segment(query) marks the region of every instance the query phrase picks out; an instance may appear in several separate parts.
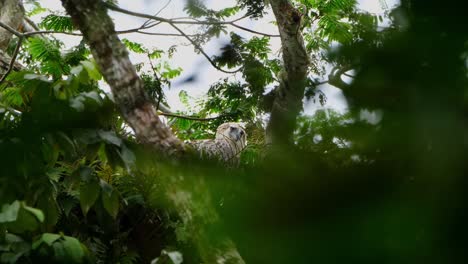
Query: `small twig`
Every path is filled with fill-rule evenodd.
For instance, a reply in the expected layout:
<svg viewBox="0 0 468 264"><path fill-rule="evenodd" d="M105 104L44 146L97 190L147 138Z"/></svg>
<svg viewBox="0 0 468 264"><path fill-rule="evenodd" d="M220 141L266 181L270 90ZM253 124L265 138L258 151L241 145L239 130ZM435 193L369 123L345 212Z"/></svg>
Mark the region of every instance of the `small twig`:
<svg viewBox="0 0 468 264"><path fill-rule="evenodd" d="M169 0L162 8L155 13L155 16L157 16L170 4L172 0ZM147 19L143 24L142 26L146 26L152 19Z"/></svg>

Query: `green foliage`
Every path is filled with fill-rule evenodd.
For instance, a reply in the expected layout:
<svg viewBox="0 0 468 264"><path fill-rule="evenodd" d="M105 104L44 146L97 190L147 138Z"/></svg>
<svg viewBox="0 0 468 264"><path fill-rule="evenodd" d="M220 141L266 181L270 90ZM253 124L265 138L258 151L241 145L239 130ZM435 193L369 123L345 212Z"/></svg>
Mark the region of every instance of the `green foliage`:
<svg viewBox="0 0 468 264"><path fill-rule="evenodd" d="M134 52L137 53L146 53L149 51L145 48L144 48L142 44L130 41L127 39L122 39L122 41L129 50Z"/></svg>
<svg viewBox="0 0 468 264"><path fill-rule="evenodd" d="M74 28L70 17L68 16L62 16L53 14L49 14L51 15L46 16L39 25L41 27L47 30L50 30L62 32L70 32L74 30Z"/></svg>
<svg viewBox="0 0 468 264"><path fill-rule="evenodd" d="M40 259L52 261L56 263L88 263L89 258L87 250L76 238L65 236L58 234L44 233L41 237L32 244L32 249L36 251L37 257L40 261Z"/></svg>
<svg viewBox="0 0 468 264"><path fill-rule="evenodd" d="M241 8L247 8L247 11L249 15L253 18L262 18L265 13L265 9L267 1L263 0L238 0L237 2Z"/></svg>
<svg viewBox="0 0 468 264"><path fill-rule="evenodd" d="M51 41L44 38L35 37L28 40L28 49L33 61L37 61L41 70L46 74L49 74L57 78L63 73L68 73L70 69L68 65L63 61L62 56L60 52L60 47Z"/></svg>
<svg viewBox="0 0 468 264"><path fill-rule="evenodd" d="M28 69L11 73L0 87L0 263L182 263L207 263L198 251L220 233L228 232L247 263L403 263L408 262L451 263L466 259L466 152L467 81L466 76L466 30L456 18L464 16L462 7L447 4L449 12L439 8L441 3L428 1L402 1L403 6L388 15L393 19L404 17L407 21L407 27L393 26L377 32L379 17L355 9L355 0L317 1L297 1L303 4L305 44L315 60L329 62L334 65L353 65L356 70L352 83L344 92L351 110L343 115L330 110L319 110L312 116L298 116L294 145L286 148L264 147L264 93L275 86L280 68L279 57L271 53L268 38L256 37L245 39L235 34L216 59L217 64L231 68L242 66L242 79L225 78L212 85L206 98L198 101L185 92L178 94L191 113L201 117L220 116L208 122L171 118L167 121L181 139L213 138L217 125L229 121L241 121L245 123L249 144L242 154L240 167L227 170L218 165L190 160L169 161L139 145L130 129L124 123L112 101L98 86L101 76L84 42L64 53L60 41L31 37L20 56ZM166 51L147 48L138 43L124 40L130 51L147 55L152 64L150 72L141 65L140 72L145 88L156 102L164 102L164 89L182 71L167 61L175 51L175 46ZM262 16L265 1L239 1L240 6L214 11L193 0L191 15L208 19L224 19L247 8L252 17ZM326 98L316 89L316 83L326 74L318 67L311 72L306 95L323 102ZM47 29L71 31L66 17L48 16L41 25ZM207 26L209 33L199 39L205 40L227 28ZM382 117L376 122L368 122L362 112L379 113ZM178 215L171 206L171 202L191 206ZM211 203L217 212L207 208Z"/></svg>
<svg viewBox="0 0 468 264"><path fill-rule="evenodd" d="M254 37L247 41L246 41L238 35L234 33L231 33L231 43L223 47L221 55L216 57L215 60L219 65L231 68L242 66L242 74L246 81L249 85L250 91L256 98L258 100L264 92L267 85L271 83L275 80L274 75L278 74L279 68L278 60L269 58L271 51L269 47L269 39L266 37Z"/></svg>
<svg viewBox="0 0 468 264"><path fill-rule="evenodd" d="M208 10L201 0L188 0L186 5L184 9L190 16L196 17L200 17L205 16L208 14Z"/></svg>
<svg viewBox="0 0 468 264"><path fill-rule="evenodd" d="M26 1L26 3L34 5L33 6L33 8L25 14L29 17L40 14L46 11L47 11L47 9L41 6L39 2L37 1Z"/></svg>

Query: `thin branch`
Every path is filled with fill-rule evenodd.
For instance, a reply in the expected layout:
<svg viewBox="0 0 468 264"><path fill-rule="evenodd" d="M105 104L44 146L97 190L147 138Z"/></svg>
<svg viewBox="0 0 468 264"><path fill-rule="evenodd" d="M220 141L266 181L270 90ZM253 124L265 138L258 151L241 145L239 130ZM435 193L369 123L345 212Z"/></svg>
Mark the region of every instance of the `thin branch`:
<svg viewBox="0 0 468 264"><path fill-rule="evenodd" d="M16 46L13 54L9 65L7 70L0 80L0 84L3 82L12 70L14 66L15 62L21 47L22 43L24 39L24 36L20 36L18 40L18 42Z"/></svg>
<svg viewBox="0 0 468 264"><path fill-rule="evenodd" d="M242 26L238 25L234 23L230 23L229 25L251 33L265 36L270 37L280 37L280 35L278 34L270 34L256 31Z"/></svg>
<svg viewBox="0 0 468 264"><path fill-rule="evenodd" d="M279 35L275 35L263 33L248 29L244 27L240 26L234 23L240 20L246 18L246 16L236 19L229 21L221 21L217 20L207 21L198 20L191 18L189 18L193 21L183 20L177 20L180 18L172 19L167 19L162 17L154 16L142 13L132 11L120 8L114 5L107 3L103 3L106 7L114 11L122 13L133 16L145 18L154 20L171 24L179 24L202 25L228 25L247 31L251 33L258 34L271 37L279 37Z"/></svg>
<svg viewBox="0 0 468 264"><path fill-rule="evenodd" d="M22 34L26 37L27 37L40 34L62 34L76 36L82 36L82 34L80 33L69 32L63 31L44 30L39 30L41 31L38 31L26 32Z"/></svg>
<svg viewBox="0 0 468 264"><path fill-rule="evenodd" d="M198 121L209 121L218 119L225 116L226 115L220 115L215 117L203 118L198 117L194 116L187 116L171 113L160 112L157 114L164 116L179 118L184 119Z"/></svg>
<svg viewBox="0 0 468 264"><path fill-rule="evenodd" d="M184 37L183 35L175 33L165 33L149 32L137 30L126 30L122 31L117 31L117 34L121 34L136 33L147 35L159 36L176 37ZM190 36L197 36L195 35L187 35Z"/></svg>
<svg viewBox="0 0 468 264"><path fill-rule="evenodd" d="M11 33L20 38L21 37L23 37L23 34L18 31L14 29L8 25L0 21L0 27L2 27Z"/></svg>

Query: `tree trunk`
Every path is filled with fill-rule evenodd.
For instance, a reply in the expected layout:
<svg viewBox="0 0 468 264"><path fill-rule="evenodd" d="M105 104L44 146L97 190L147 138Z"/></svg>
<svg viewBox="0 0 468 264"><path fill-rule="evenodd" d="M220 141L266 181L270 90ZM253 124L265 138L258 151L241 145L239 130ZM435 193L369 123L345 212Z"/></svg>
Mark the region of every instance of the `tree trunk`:
<svg viewBox="0 0 468 264"><path fill-rule="evenodd" d="M19 30L22 24L24 17L24 9L21 0L0 0L0 21L14 29ZM6 50L12 38L13 34L4 28L0 27L0 78L8 70L11 60L11 58L6 54ZM19 70L22 66L16 62L13 66L13 70Z"/></svg>
<svg viewBox="0 0 468 264"><path fill-rule="evenodd" d="M63 5L83 34L99 67L102 74L111 88L116 103L120 108L122 115L134 130L137 137L142 142L150 145L160 152L170 156L177 157L184 153L184 146L181 141L174 136L170 129L163 124L155 112L148 95L143 88L143 84L129 58L126 48L118 38L112 20L108 15L102 1L92 0L62 0ZM196 248L204 263L244 263L233 242L221 233L212 234L208 231L212 225L216 225L219 221L216 211L211 202L209 191L202 177L194 179L185 175L174 175L174 169L170 172L162 173L160 180L163 187L163 193L170 209L174 210L180 218L185 230L189 233L189 241Z"/></svg>
<svg viewBox="0 0 468 264"><path fill-rule="evenodd" d="M271 0L270 3L277 22L282 45L283 65L282 75L280 73L280 84L274 94L275 96L271 110L271 114L266 133L266 143L276 145L291 144L296 122L296 118L302 109L304 93L306 83L309 64L309 58L304 45L300 27L302 16L289 0Z"/></svg>
<svg viewBox="0 0 468 264"><path fill-rule="evenodd" d="M119 107L123 117L133 129L140 142L150 145L162 153L170 156L174 154L178 155L184 153L184 147L182 142L174 136L170 129L163 124L156 113L147 93L145 92L143 83L137 74L135 69L129 58L128 53L124 44L119 39L115 31L114 25L101 1L88 0L84 1L72 0L62 0L63 5L71 16L73 21L83 33L85 39L89 45L94 58L104 78L109 85L114 96L116 105Z"/></svg>
<svg viewBox="0 0 468 264"><path fill-rule="evenodd" d="M19 30L24 18L24 9L21 0L0 0L0 21L1 21L16 30ZM12 33L11 33L5 29L0 27L0 50L6 50L10 41L12 37Z"/></svg>

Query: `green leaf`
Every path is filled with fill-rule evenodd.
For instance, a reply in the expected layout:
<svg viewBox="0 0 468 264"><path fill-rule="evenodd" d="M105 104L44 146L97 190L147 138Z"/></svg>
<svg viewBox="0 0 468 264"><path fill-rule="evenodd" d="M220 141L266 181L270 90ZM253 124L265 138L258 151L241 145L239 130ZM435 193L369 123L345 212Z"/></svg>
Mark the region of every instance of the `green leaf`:
<svg viewBox="0 0 468 264"><path fill-rule="evenodd" d="M135 164L136 159L135 155L126 145L122 145L121 150L121 156L126 165L131 167L132 166Z"/></svg>
<svg viewBox="0 0 468 264"><path fill-rule="evenodd" d="M164 52L165 51L158 49L156 49L152 51L149 55L150 58L152 59L156 59L161 58L161 57Z"/></svg>
<svg viewBox="0 0 468 264"><path fill-rule="evenodd" d="M8 105L13 107L20 106L24 105L23 97L22 97L20 89L15 87L8 87L10 88L6 88L1 94L2 101Z"/></svg>
<svg viewBox="0 0 468 264"><path fill-rule="evenodd" d="M187 0L187 3L184 9L187 13L188 14L193 17L199 17L204 16L208 14L208 10L204 4L199 0Z"/></svg>
<svg viewBox="0 0 468 264"><path fill-rule="evenodd" d="M185 106L189 106L189 99L188 101L189 97L187 91L183 90L182 89L179 93L179 99Z"/></svg>
<svg viewBox="0 0 468 264"><path fill-rule="evenodd" d="M83 65L78 65L76 66L71 68L70 73L77 76L81 73L84 68Z"/></svg>
<svg viewBox="0 0 468 264"><path fill-rule="evenodd" d="M47 228L52 229L58 221L60 213L59 212L59 208L57 202L54 198L53 196L44 196L39 199L37 207L41 209L45 216L45 224Z"/></svg>
<svg viewBox="0 0 468 264"><path fill-rule="evenodd" d="M43 246L53 249L53 259L51 256L47 256L49 260L54 260L54 263L83 263L87 257L87 250L76 238L59 234L44 233L40 238L33 243L33 249L37 250Z"/></svg>
<svg viewBox="0 0 468 264"><path fill-rule="evenodd" d="M48 10L49 9L44 8L40 5L41 4L37 2L33 2L34 8L30 11L27 13L27 17L31 17L44 12Z"/></svg>
<svg viewBox="0 0 468 264"><path fill-rule="evenodd" d="M118 213L119 209L119 200L117 192L111 188L111 189L110 193L107 189L105 192L103 187L103 192L101 196L102 198L103 205L107 212L115 219ZM111 186L106 183L106 187Z"/></svg>
<svg viewBox="0 0 468 264"><path fill-rule="evenodd" d="M41 237L32 244L32 249L36 249L43 243L47 244L48 246L52 246L53 243L57 240L62 237L62 235L49 233L43 233Z"/></svg>
<svg viewBox="0 0 468 264"><path fill-rule="evenodd" d="M44 215L41 210L27 206L24 202L21 202L17 200L10 205L3 205L2 209L2 213L0 213L0 223L4 223L7 229L8 230L14 233L21 233L25 231L31 231L35 230L39 227L39 223L44 221Z"/></svg>
<svg viewBox="0 0 468 264"><path fill-rule="evenodd" d="M33 58L40 61L60 61L61 59L60 51L56 45L47 39L45 38L34 37L28 39L28 49Z"/></svg>
<svg viewBox="0 0 468 264"><path fill-rule="evenodd" d="M66 134L62 132L57 132L55 138L56 142L59 146L61 151L66 157L70 158L76 154L76 150L75 145L72 139Z"/></svg>
<svg viewBox="0 0 468 264"><path fill-rule="evenodd" d="M177 251L173 251L163 250L162 249L160 257L157 258L152 261L151 260L151 264L179 264L183 263L183 257L181 253Z"/></svg>
<svg viewBox="0 0 468 264"><path fill-rule="evenodd" d="M82 61L80 62L86 70L89 75L93 80L97 81L102 79L102 76L97 67L95 63L90 61Z"/></svg>
<svg viewBox="0 0 468 264"><path fill-rule="evenodd" d="M0 254L0 263L19 263L18 260L24 255L30 252L31 248L31 244L27 241L25 241L19 236L10 233L6 233L4 237L4 242L6 242L6 246L0 245L0 252L5 251L9 251Z"/></svg>
<svg viewBox="0 0 468 264"><path fill-rule="evenodd" d="M99 183L96 181L90 181L90 182L82 184L80 188L80 204L83 214L86 216L89 210L94 204L98 198L101 190Z"/></svg>
<svg viewBox="0 0 468 264"><path fill-rule="evenodd" d="M142 54L143 53L147 53L148 51L142 44L130 41L127 39L122 39L122 41L129 50L134 52Z"/></svg>
<svg viewBox="0 0 468 264"><path fill-rule="evenodd" d="M94 174L94 172L92 168L88 166L83 166L79 168L79 173L80 177L83 182L90 182L95 179Z"/></svg>
<svg viewBox="0 0 468 264"><path fill-rule="evenodd" d="M85 252L83 249L83 247L79 241L75 238L66 236L63 241L62 240L60 244L61 244L63 249L60 253L56 252L56 255L59 260L70 261L73 263L82 263L83 259L85 256ZM57 244L59 243L54 243Z"/></svg>
<svg viewBox="0 0 468 264"><path fill-rule="evenodd" d="M2 207L2 209L0 215L0 223L12 222L16 220L17 218L20 207L20 202L17 200L10 204L4 204Z"/></svg>
<svg viewBox="0 0 468 264"><path fill-rule="evenodd" d="M240 10L239 6L233 6L235 7L230 7L219 10L221 11L216 12L216 17L219 18L224 18L229 17L234 15Z"/></svg>
<svg viewBox="0 0 468 264"><path fill-rule="evenodd" d="M47 30L52 30L56 31L69 32L73 31L73 24L71 20L71 17L67 16L61 16L53 14L49 14L51 15L46 16L38 26L42 27Z"/></svg>
<svg viewBox="0 0 468 264"><path fill-rule="evenodd" d="M112 168L116 168L117 166L124 167L125 167L119 148L116 146L108 144L105 144L104 147L105 154L107 158L108 163Z"/></svg>
<svg viewBox="0 0 468 264"><path fill-rule="evenodd" d="M100 130L99 129L98 134L104 142L118 146L120 146L122 143L122 139L121 139L112 131L106 131Z"/></svg>
<svg viewBox="0 0 468 264"><path fill-rule="evenodd" d="M40 221L40 222L44 222L45 217L44 216L43 212L41 210L31 207L28 206L24 203L22 203L24 209L36 217L36 219Z"/></svg>

